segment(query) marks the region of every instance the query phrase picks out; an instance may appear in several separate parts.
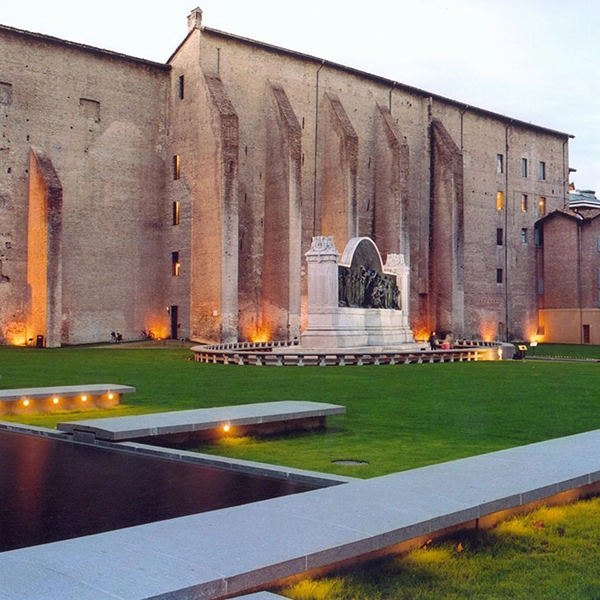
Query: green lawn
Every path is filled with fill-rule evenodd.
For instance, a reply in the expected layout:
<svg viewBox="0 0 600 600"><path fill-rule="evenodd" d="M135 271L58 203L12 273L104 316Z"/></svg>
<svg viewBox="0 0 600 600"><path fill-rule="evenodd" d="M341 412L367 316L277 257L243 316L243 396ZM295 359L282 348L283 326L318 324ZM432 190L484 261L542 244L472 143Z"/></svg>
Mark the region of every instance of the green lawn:
<svg viewBox="0 0 600 600"><path fill-rule="evenodd" d="M71 348L52 350L0 348L0 387L9 388L32 386L107 382L134 385L139 392L125 398L127 404L107 411L3 418L52 427L57 421L109 415L120 415L285 399L333 402L347 406L346 416L330 418L327 432L266 439L228 439L214 446L201 447L201 451L359 477L369 477L599 428L600 404L596 391L600 384L600 367L594 363L519 361L355 367L249 367L199 364L187 360L191 354L187 349L133 349L108 347L104 348ZM339 466L331 463L342 458L368 462L366 466Z"/></svg>
<svg viewBox="0 0 600 600"><path fill-rule="evenodd" d="M578 345L556 344L542 344L536 347L528 346L527 357L541 356L562 357L572 357L579 358L596 359L600 360L600 346L592 345Z"/></svg>
<svg viewBox="0 0 600 600"><path fill-rule="evenodd" d="M58 421L285 399L323 401L346 405L347 415L330 419L327 432L291 435L265 439L226 439L215 445L200 447L201 451L352 476L368 477L600 428L600 365L590 362L522 361L322 368L248 367L198 364L190 361L188 349L136 349L107 347L48 350L0 348L0 388L93 383L118 383L136 386L138 393L125 397L127 404L106 411L0 418L51 427ZM488 532L463 533L402 558L391 557L318 580L306 580L282 592L298 600L471 599L552 600L556 598L600 599L600 581L597 568L599 551L600 499L568 507L547 509L519 519L513 519ZM556 357L584 353L587 358L600 356L599 347L539 347L535 351ZM339 458L367 461L367 466L339 466L331 463Z"/></svg>

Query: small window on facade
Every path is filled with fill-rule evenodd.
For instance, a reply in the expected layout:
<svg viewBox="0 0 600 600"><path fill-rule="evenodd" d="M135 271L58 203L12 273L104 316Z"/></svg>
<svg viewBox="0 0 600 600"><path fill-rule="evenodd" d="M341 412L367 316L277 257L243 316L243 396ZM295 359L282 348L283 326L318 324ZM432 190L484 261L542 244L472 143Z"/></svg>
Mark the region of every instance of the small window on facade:
<svg viewBox="0 0 600 600"><path fill-rule="evenodd" d="M504 193L501 191L497 191L496 198L496 209L499 211L503 210L504 206Z"/></svg>
<svg viewBox="0 0 600 600"><path fill-rule="evenodd" d="M522 194L521 197L521 211L523 212L527 212L528 208L528 195L526 194Z"/></svg>
<svg viewBox="0 0 600 600"><path fill-rule="evenodd" d="M598 236L597 239L597 251L600 252L600 236Z"/></svg>
<svg viewBox="0 0 600 600"><path fill-rule="evenodd" d="M540 180L546 180L546 163L542 161L540 161L539 166L539 174Z"/></svg>
<svg viewBox="0 0 600 600"><path fill-rule="evenodd" d="M534 242L536 246L543 246L543 231L540 227L536 227L534 231Z"/></svg>
<svg viewBox="0 0 600 600"><path fill-rule="evenodd" d="M175 180L179 180L181 175L181 159L180 155L174 155L173 158L173 179Z"/></svg>
<svg viewBox="0 0 600 600"><path fill-rule="evenodd" d="M180 266L179 252L172 252L172 275L176 277L180 275Z"/></svg>
<svg viewBox="0 0 600 600"><path fill-rule="evenodd" d="M0 104L8 105L12 104L12 84L0 82Z"/></svg>
<svg viewBox="0 0 600 600"><path fill-rule="evenodd" d="M503 269L496 269L496 282L499 283L503 283Z"/></svg>
<svg viewBox="0 0 600 600"><path fill-rule="evenodd" d="M497 228L496 233L496 243L498 246L502 246L504 241L503 238L504 238L503 233L503 229L501 228Z"/></svg>
<svg viewBox="0 0 600 600"><path fill-rule="evenodd" d="M542 197L540 197L538 202L539 208L539 212L540 216L542 216L546 215L546 198Z"/></svg>
<svg viewBox="0 0 600 600"><path fill-rule="evenodd" d="M527 228L522 228L521 231L521 242L522 244L526 244L528 242L527 237Z"/></svg>
<svg viewBox="0 0 600 600"><path fill-rule="evenodd" d="M175 200L172 204L172 224L175 225L179 225L180 223L180 202Z"/></svg>
<svg viewBox="0 0 600 600"><path fill-rule="evenodd" d="M525 179L528 175L528 162L526 158L522 158L521 161L521 167L522 177L525 177Z"/></svg>
<svg viewBox="0 0 600 600"><path fill-rule="evenodd" d="M503 154L497 154L496 167L497 165L497 173L500 174L504 173L504 159Z"/></svg>
<svg viewBox="0 0 600 600"><path fill-rule="evenodd" d="M185 91L185 82L184 77L182 74L179 78L178 83L179 81L178 89L179 95L179 99L184 99Z"/></svg>

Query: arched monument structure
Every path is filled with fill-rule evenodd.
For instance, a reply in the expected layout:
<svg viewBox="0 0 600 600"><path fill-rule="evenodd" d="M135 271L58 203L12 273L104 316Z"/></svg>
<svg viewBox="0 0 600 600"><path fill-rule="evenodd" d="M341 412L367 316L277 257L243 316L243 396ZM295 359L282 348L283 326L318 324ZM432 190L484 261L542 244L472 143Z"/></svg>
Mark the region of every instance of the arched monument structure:
<svg viewBox="0 0 600 600"><path fill-rule="evenodd" d="M322 349L380 347L394 347L405 348L415 346L408 318L409 296L409 270L402 255L390 254L384 266L378 247L370 238L358 237L349 241L341 257L334 244L333 237L319 236L313 239L311 248L306 254L308 281L308 325L301 337L302 348Z"/></svg>

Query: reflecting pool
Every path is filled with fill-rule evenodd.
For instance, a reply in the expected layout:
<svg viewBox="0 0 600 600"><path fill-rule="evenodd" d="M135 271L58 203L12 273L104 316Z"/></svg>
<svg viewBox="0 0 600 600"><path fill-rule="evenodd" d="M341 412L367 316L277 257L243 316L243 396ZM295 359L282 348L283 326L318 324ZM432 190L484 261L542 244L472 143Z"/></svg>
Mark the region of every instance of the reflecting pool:
<svg viewBox="0 0 600 600"><path fill-rule="evenodd" d="M0 431L0 551L67 539L232 506L309 490L312 486L271 478L160 459L109 449L5 431Z"/></svg>

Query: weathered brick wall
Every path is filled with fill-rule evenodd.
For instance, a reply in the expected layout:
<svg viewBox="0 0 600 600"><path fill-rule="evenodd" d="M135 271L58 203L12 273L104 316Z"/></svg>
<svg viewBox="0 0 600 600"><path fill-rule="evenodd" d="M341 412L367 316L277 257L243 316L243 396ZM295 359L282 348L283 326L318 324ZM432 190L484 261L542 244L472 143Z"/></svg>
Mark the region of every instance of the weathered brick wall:
<svg viewBox="0 0 600 600"><path fill-rule="evenodd" d="M411 322L418 336L447 325L459 336L528 338L537 327L536 258L533 229L540 216L538 200L545 197L545 212L565 206L568 169L567 137L488 113L411 88L323 61L204 29L196 22L167 67L0 29L0 109L2 113L0 155L0 323L4 338L22 330L29 300L26 282L28 159L31 144L46 150L64 187L62 342L75 343L106 339L113 328L132 338L148 327L159 334L203 340L248 339L268 327L279 337L294 336L299 325L298 308L306 298L306 272L303 257L315 235L332 232L341 253L350 235L370 236L379 241L383 252L404 252L411 271ZM436 120L447 141L441 145L431 132ZM521 175L521 159L527 159L528 176ZM504 193L501 210L496 209L497 192ZM545 178L540 178L539 163L545 162ZM441 162L433 163L435 142Z"/></svg>
<svg viewBox="0 0 600 600"><path fill-rule="evenodd" d="M448 275L456 284L446 286L452 326L458 335L520 338L530 336L537 328L536 266L532 227L539 217L538 198L546 198L546 213L565 204L568 165L566 136L530 127L413 90L308 57L287 53L204 29L200 41L200 62L205 72L217 72L239 119L240 151L239 187L240 245L240 324L260 319L263 275L265 184L269 170L280 168L268 152L268 115L273 109L269 91L274 83L283 88L301 128L302 252L307 252L312 236L331 230L332 213L345 222L352 209L349 190L355 176L358 235L389 238L384 232L402 214L402 227L395 244L401 249L411 247L408 258L411 268L411 318L414 328L426 330L438 326L430 308L431 246L439 238L451 253L438 253L436 269L440 277ZM433 119L439 119L458 151L458 160L462 162L463 179L437 182L452 213L450 230L431 227L431 141L428 128ZM379 126L382 107L387 108L396 135L407 146L402 160L380 151L388 145L385 128ZM349 153L339 142L344 128L355 136L357 148ZM376 217L377 196L384 205L388 220ZM499 190L505 195L502 210L496 210L496 195ZM528 177L521 177L521 158L528 160ZM546 162L546 180L539 178L539 161ZM527 210L521 209L521 194L528 195ZM343 122L332 116L331 98ZM497 171L497 155L502 154L503 172ZM497 244L497 229L502 229L502 245ZM463 244L456 247L455 235L463 236ZM247 325L240 325L240 336L245 337ZM463 196L462 211L455 203ZM304 272L301 290L306 293Z"/></svg>
<svg viewBox="0 0 600 600"><path fill-rule="evenodd" d="M580 228L581 224L576 217L558 214L545 220L543 226L544 235L543 240L544 265L543 282L544 308L548 309L567 308L580 308L580 289L578 273L578 266L581 262L580 249Z"/></svg>
<svg viewBox="0 0 600 600"><path fill-rule="evenodd" d="M11 85L10 103L1 103L0 234L11 246L2 259L2 269L11 282L0 286L0 329L5 339L23 322L29 300L26 280L29 155L32 144L46 152L63 186L62 343L78 343L107 340L114 329L120 330L125 338L139 337L142 329L153 328L164 316L164 298L162 270L157 267L162 253L164 158L166 135L166 111L168 68L1 28L0 33L0 82ZM28 337L38 332L25 332Z"/></svg>
<svg viewBox="0 0 600 600"><path fill-rule="evenodd" d="M572 343L600 343L600 337L600 231L600 222L598 210L581 209L579 216L573 212L561 212L553 213L543 221L543 308L540 321L543 326L543 340L547 342Z"/></svg>

